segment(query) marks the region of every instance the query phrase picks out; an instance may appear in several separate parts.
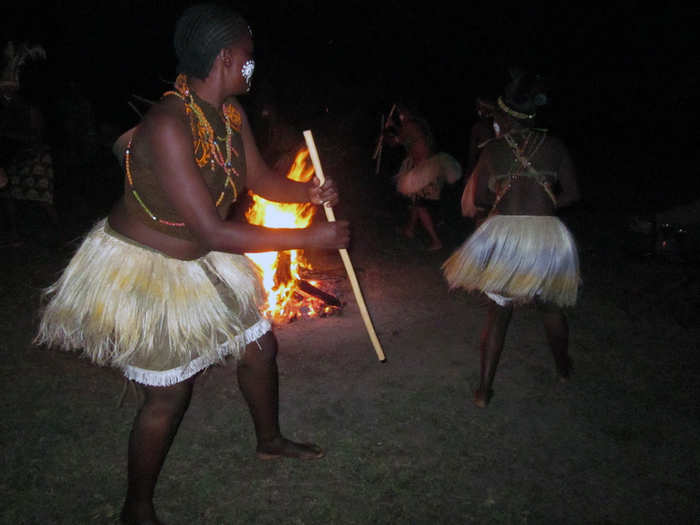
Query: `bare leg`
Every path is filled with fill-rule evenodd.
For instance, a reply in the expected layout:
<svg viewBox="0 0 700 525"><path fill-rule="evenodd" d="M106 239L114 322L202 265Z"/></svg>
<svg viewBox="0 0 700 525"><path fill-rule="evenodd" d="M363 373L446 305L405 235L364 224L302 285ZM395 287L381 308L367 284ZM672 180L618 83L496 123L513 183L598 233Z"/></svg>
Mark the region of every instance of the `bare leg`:
<svg viewBox="0 0 700 525"><path fill-rule="evenodd" d="M431 250L438 250L442 248L442 244L436 232L430 211L425 206L418 206L416 209L419 220L431 239L431 244L428 249Z"/></svg>
<svg viewBox="0 0 700 525"><path fill-rule="evenodd" d="M167 387L144 387L145 400L134 421L129 442L128 475L128 491L121 515L121 522L131 524L162 524L156 516L153 501L154 490L160 472L181 421L189 405L196 376L186 381Z"/></svg>
<svg viewBox="0 0 700 525"><path fill-rule="evenodd" d="M503 307L492 301L489 307L487 323L482 333L480 348L481 354L480 384L474 395L474 403L481 408L485 408L493 394L492 387L496 371L504 343L506 333L512 314L513 306L509 305Z"/></svg>
<svg viewBox="0 0 700 525"><path fill-rule="evenodd" d="M249 344L239 362L237 371L239 386L248 405L254 423L257 440L257 456L261 459L270 459L282 457L288 457L304 459L316 459L324 456L324 452L316 445L307 443L296 443L286 439L281 434L278 415L279 402L278 391L278 371L276 362L277 346L276 338L272 332L268 332L256 342Z"/></svg>
<svg viewBox="0 0 700 525"><path fill-rule="evenodd" d="M571 373L572 365L568 352L568 323L565 315L561 309L555 305L543 303L538 301L537 305L542 315L544 325L549 345L554 358L557 372L561 381L566 381L569 377Z"/></svg>
<svg viewBox="0 0 700 525"><path fill-rule="evenodd" d="M415 234L415 227L418 220L418 213L417 208L415 204L411 203L409 209L409 219L407 224L404 228L402 232L405 237L409 238L413 238Z"/></svg>

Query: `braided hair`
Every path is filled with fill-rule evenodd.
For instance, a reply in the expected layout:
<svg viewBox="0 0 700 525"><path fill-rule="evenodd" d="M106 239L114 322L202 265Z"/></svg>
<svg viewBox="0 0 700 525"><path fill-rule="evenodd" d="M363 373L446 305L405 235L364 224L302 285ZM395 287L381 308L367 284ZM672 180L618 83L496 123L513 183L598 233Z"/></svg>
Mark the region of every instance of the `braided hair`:
<svg viewBox="0 0 700 525"><path fill-rule="evenodd" d="M221 50L237 43L251 33L247 22L234 10L229 6L216 3L196 4L186 9L179 18L176 24L173 42L178 63L177 72L201 79L205 79L208 75L218 54Z"/></svg>

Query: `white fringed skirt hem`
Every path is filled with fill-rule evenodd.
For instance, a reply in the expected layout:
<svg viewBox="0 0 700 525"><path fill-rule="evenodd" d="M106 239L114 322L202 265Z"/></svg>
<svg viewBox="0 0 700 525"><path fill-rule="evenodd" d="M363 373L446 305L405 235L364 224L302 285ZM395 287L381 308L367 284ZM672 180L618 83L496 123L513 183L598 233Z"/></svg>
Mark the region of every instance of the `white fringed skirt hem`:
<svg viewBox="0 0 700 525"><path fill-rule="evenodd" d="M169 370L157 371L127 365L123 371L127 379L150 386L167 386L184 381L201 371L235 353L236 349L244 346L257 340L272 329L270 323L266 319L262 319L254 325L245 330L243 334L236 336L235 345L223 344L218 347L216 356L210 355L199 357L184 365Z"/></svg>

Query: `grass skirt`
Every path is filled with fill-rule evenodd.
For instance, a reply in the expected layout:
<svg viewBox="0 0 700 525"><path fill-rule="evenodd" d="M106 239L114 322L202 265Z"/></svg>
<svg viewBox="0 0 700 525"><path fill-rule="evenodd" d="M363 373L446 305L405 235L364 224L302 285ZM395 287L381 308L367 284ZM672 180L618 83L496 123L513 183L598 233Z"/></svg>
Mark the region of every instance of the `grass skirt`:
<svg viewBox="0 0 700 525"><path fill-rule="evenodd" d="M556 216L495 215L484 221L462 246L455 251L443 265L443 271L451 289L462 288L468 291L479 291L512 299L518 302L528 302L537 296L543 300L561 306L572 306L576 302L580 277L578 255L574 239L568 229Z"/></svg>
<svg viewBox="0 0 700 525"><path fill-rule="evenodd" d="M45 305L35 343L71 350L81 349L95 364L112 366L122 369L128 378L147 385L166 386L180 382L230 355L238 357L246 344L256 340L270 329L270 325L259 313L262 296L260 277L252 262L243 255L212 252L196 260L178 260L111 231L104 218L88 234L57 282L45 290Z"/></svg>
<svg viewBox="0 0 700 525"><path fill-rule="evenodd" d="M412 166L410 157L406 158L396 177L396 186L399 193L409 197L416 196L436 200L440 198L440 193L444 183L453 184L462 177L462 170L459 162L447 153L441 152L430 157L416 166Z"/></svg>

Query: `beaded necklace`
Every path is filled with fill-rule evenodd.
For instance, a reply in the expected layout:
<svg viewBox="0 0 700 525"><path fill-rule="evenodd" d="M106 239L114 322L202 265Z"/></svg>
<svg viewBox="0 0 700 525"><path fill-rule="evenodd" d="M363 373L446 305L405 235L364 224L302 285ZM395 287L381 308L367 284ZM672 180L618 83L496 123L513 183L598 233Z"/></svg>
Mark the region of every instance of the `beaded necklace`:
<svg viewBox="0 0 700 525"><path fill-rule="evenodd" d="M200 169L209 163L211 171L215 171L217 163L223 169L226 176L223 188L216 202L218 208L223 201L227 186L231 186L233 193L233 202L237 199L238 192L231 175L241 176L231 163L232 156L239 157L238 153L232 144L232 138L233 130L239 133L241 126L241 116L234 106L230 104L223 104L222 109L226 130L225 144L226 156L225 160L216 139L222 141L225 137L217 137L214 130L203 111L194 99L187 83L186 75L180 73L175 82L175 91L167 91L163 96L174 95L184 100L186 113L189 118L193 139L195 161ZM133 196L145 212L155 221L166 226L185 227L185 222L173 222L157 217L148 207L135 189L131 169L131 154L132 138L128 143L125 154L125 169L129 185Z"/></svg>
<svg viewBox="0 0 700 525"><path fill-rule="evenodd" d="M182 99L185 103L185 109L190 121L194 142L195 161L199 167L204 167L209 161L212 172L215 168L215 163L222 167L228 176L232 174L239 175L231 163L232 153L238 158L238 153L232 145L231 141L233 129L239 133L241 125L241 117L237 110L230 104L222 104L222 110L226 127L225 147L226 151L226 159L224 160L220 147L215 139L224 140L224 137L216 137L214 130L204 113L201 107L197 104L187 83L187 77L183 74L179 74L175 82L175 91L168 91L162 96L174 95Z"/></svg>

